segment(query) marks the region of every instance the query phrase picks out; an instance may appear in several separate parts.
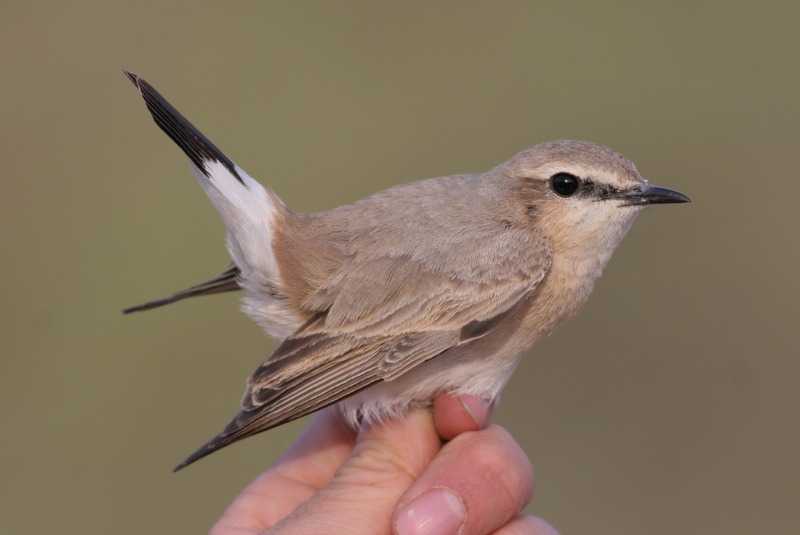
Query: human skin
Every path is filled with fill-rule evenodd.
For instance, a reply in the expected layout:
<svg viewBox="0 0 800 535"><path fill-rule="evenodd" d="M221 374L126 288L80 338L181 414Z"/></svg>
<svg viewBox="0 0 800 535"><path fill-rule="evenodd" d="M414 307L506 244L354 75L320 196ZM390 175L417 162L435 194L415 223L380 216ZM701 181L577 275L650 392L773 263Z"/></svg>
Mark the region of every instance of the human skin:
<svg viewBox="0 0 800 535"><path fill-rule="evenodd" d="M444 394L436 398L433 410L422 408L412 410L405 419L389 421L352 430L333 406L321 411L274 466L262 474L237 497L211 531L211 535L251 535L264 532L284 534L426 534L503 534L558 535L543 519L518 514L533 496L534 476L530 462L508 432L496 425L487 425L492 407L477 398Z"/></svg>

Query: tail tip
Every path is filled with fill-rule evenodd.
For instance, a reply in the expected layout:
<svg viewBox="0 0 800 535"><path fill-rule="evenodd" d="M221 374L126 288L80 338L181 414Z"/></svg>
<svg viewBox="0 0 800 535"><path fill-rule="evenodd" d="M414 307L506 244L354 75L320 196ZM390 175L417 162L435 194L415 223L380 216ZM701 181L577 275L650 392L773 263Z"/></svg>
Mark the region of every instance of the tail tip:
<svg viewBox="0 0 800 535"><path fill-rule="evenodd" d="M127 70L123 69L123 72L134 85L139 86L139 80L140 80L139 76Z"/></svg>

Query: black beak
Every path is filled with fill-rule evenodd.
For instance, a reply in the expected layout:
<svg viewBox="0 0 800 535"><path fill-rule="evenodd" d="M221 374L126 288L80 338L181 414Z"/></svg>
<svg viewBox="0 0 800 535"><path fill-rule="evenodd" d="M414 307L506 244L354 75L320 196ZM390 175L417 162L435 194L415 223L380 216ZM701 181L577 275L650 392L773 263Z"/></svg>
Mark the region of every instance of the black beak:
<svg viewBox="0 0 800 535"><path fill-rule="evenodd" d="M690 202L690 198L679 192L665 188L648 184L632 188L618 197L625 201L621 206L637 206L655 204L682 203Z"/></svg>

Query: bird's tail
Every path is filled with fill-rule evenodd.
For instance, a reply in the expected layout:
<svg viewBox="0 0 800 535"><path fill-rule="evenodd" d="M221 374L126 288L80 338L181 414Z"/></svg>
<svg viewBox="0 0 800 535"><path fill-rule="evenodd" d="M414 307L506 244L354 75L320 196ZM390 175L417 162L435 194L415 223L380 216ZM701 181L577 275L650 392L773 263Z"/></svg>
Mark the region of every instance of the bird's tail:
<svg viewBox="0 0 800 535"><path fill-rule="evenodd" d="M248 175L212 143L149 84L137 75L124 70L126 75L139 90L155 122L183 151L190 160L192 171L223 219L228 231L228 248L236 265L245 277L256 272L263 279L278 279L278 266L271 246L275 229L287 209L277 196Z"/></svg>

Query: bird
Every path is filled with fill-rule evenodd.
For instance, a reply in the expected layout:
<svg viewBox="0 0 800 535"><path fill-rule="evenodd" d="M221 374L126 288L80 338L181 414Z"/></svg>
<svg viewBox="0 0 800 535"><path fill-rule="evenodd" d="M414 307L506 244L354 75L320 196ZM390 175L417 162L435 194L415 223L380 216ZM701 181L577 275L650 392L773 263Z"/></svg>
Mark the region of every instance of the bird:
<svg viewBox="0 0 800 535"><path fill-rule="evenodd" d="M412 406L427 406L441 391L495 400L525 352L562 322L573 316L590 295L595 281L638 214L646 205L690 202L685 194L647 183L632 162L614 150L593 142L569 140L547 141L523 151L485 173L456 175L402 184L341 207L311 215L292 211L274 194L237 166L140 76L123 71L139 91L156 124L182 149L197 180L224 221L232 263L218 276L174 295L123 310L128 313L152 309L190 297L244 289L243 310L281 343L248 378L240 410L219 434L177 466L175 471L237 441L337 403L349 424L356 426L403 416Z"/></svg>

